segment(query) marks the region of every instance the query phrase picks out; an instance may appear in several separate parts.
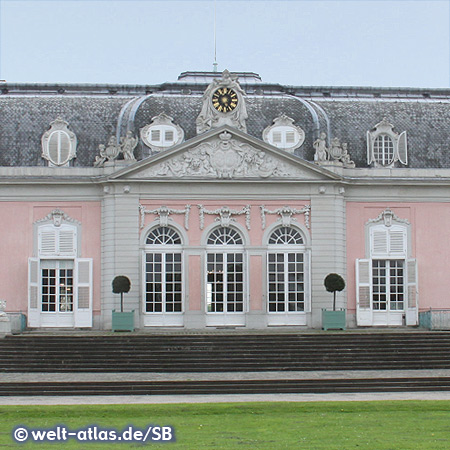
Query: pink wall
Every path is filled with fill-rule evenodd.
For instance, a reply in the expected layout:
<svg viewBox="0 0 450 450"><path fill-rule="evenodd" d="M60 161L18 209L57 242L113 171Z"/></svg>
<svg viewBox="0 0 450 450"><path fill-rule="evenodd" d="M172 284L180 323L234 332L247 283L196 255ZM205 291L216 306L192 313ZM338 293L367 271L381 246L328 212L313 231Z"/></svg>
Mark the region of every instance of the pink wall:
<svg viewBox="0 0 450 450"><path fill-rule="evenodd" d="M435 308L450 308L450 241L447 237L450 226L450 203L370 203L348 202L347 207L347 265L348 305L349 312L355 311L356 302L355 259L360 258L365 258L365 225L369 219L374 219L388 207L401 219L407 219L411 224L411 257L416 258L418 263L419 305L420 310Z"/></svg>
<svg viewBox="0 0 450 450"><path fill-rule="evenodd" d="M100 285L101 263L101 206L99 202L42 202L38 204L31 202L3 202L1 205L0 224L2 235L0 242L0 289L0 298L7 300L7 311L14 312L27 312L28 304L28 258L33 256L33 223L37 220L44 218L54 209L59 208L71 217L81 222L82 228L81 257L86 258L93 258L93 273L94 281L93 285L94 313L100 313Z"/></svg>

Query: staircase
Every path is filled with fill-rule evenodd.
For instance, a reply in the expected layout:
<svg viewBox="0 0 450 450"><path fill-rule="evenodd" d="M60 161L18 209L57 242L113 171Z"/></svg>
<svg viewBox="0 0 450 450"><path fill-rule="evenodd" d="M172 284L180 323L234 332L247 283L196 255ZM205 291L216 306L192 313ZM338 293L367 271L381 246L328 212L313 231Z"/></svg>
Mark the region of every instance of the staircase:
<svg viewBox="0 0 450 450"><path fill-rule="evenodd" d="M0 373L60 373L60 380L47 380L42 374L31 382L5 382L0 387L0 395L124 395L249 393L381 392L392 391L450 390L450 377L433 375L424 377L397 376L362 377L349 379L328 377L326 373L334 371L441 371L450 369L450 332L405 332L353 333L268 334L135 335L73 336L66 335L56 336L35 335L9 336L0 340ZM214 379L195 380L187 376L181 380L164 381L151 379L140 381L132 378L131 373L199 374L203 373L214 374ZM66 381L66 374L98 373L96 381ZM104 374L124 373L123 379L109 382ZM258 373L282 372L278 378L262 379ZM318 371L325 372L320 378L309 376ZM220 375L234 373L236 380ZM246 379L239 379L239 373L247 374ZM299 373L294 378L292 372Z"/></svg>

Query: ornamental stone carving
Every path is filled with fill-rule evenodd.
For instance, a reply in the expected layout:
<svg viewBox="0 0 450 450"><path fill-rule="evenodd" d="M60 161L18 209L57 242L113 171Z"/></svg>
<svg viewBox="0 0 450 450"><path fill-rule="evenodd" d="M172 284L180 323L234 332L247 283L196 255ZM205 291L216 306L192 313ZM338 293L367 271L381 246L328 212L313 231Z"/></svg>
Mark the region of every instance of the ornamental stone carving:
<svg viewBox="0 0 450 450"><path fill-rule="evenodd" d="M379 214L376 218L368 220L367 224L377 224L375 223L384 224L387 228L391 227L393 222L405 224L409 225L411 223L406 219L402 219L395 215L395 214L390 208L386 208L384 211Z"/></svg>
<svg viewBox="0 0 450 450"><path fill-rule="evenodd" d="M233 210L226 206L220 208L215 210L208 210L203 207L203 205L197 205L199 209L200 223L200 229L202 230L204 227L204 215L206 214L219 216L214 220L220 222L222 227L229 227L231 223L237 221L231 216L236 215L246 215L246 226L249 231L250 229L250 214L251 206L249 205L244 206L241 211Z"/></svg>
<svg viewBox="0 0 450 450"><path fill-rule="evenodd" d="M278 220L286 227L290 227L293 221L297 221L294 216L300 214L304 214L305 218L305 226L310 230L310 213L311 205L306 205L301 209L297 209L286 206L279 208L275 210L269 210L263 205L260 206L261 211L261 215L262 229L265 229L266 225L266 214L276 214L280 216Z"/></svg>
<svg viewBox="0 0 450 450"><path fill-rule="evenodd" d="M119 144L115 135L112 135L109 139L107 145L101 144L99 146L99 151L100 155L96 156L94 164L95 167L101 167L105 165L105 163L113 162L118 159L119 156L122 152L124 160L131 162L137 161L136 160L133 153L138 143L138 139L134 137L132 132L128 131L125 137L121 138Z"/></svg>
<svg viewBox="0 0 450 450"><path fill-rule="evenodd" d="M75 219L74 219L69 216L63 211L60 209L53 209L48 215L43 218L36 221L35 223L52 222L55 227L60 227L62 223L62 222L66 222L75 224L80 225L80 222Z"/></svg>
<svg viewBox="0 0 450 450"><path fill-rule="evenodd" d="M177 177L190 176L199 176L209 178L219 178L228 179L246 177L266 178L271 177L287 177L291 175L288 165L247 144L233 139L231 134L225 131L219 135L219 139L203 143L170 160L157 165L149 172L149 176L173 176Z"/></svg>
<svg viewBox="0 0 450 450"><path fill-rule="evenodd" d="M245 132L247 131L246 125L246 121L248 117L244 98L245 93L238 83L237 78L232 76L228 70L224 70L221 79L214 79L205 92L202 99L202 109L196 121L198 135L211 129L226 125L233 127Z"/></svg>
<svg viewBox="0 0 450 450"><path fill-rule="evenodd" d="M332 139L330 147L328 149L326 142L327 133L322 132L317 140L313 144L314 150L315 148L314 162L320 165L337 166L342 166L346 168L355 168L355 163L350 158L348 151L348 143L341 143L339 138L336 137Z"/></svg>
<svg viewBox="0 0 450 450"><path fill-rule="evenodd" d="M168 226L169 218L170 214L184 214L185 218L184 223L185 229L188 230L189 228L189 217L191 205L186 205L184 210L180 210L169 208L166 206L162 206L158 209L148 210L141 204L139 204L140 220L140 226L141 230L144 226L145 220L145 214L153 214L158 216L160 224L162 227Z"/></svg>

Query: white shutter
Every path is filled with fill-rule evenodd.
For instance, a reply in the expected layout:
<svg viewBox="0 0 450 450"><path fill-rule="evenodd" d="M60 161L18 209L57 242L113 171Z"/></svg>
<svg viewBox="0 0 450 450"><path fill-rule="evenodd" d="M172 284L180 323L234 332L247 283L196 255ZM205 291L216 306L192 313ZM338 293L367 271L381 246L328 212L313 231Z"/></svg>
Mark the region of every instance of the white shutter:
<svg viewBox="0 0 450 450"><path fill-rule="evenodd" d="M398 157L401 163L405 165L409 164L408 163L407 154L407 142L406 131L404 131L399 135L397 146L398 144Z"/></svg>
<svg viewBox="0 0 450 450"><path fill-rule="evenodd" d="M44 256L55 255L57 252L57 233L56 228L43 227L39 229L38 238L39 251L39 255Z"/></svg>
<svg viewBox="0 0 450 450"><path fill-rule="evenodd" d="M368 326L372 325L372 300L371 264L371 260L365 259L356 259L356 288L357 310L357 326Z"/></svg>
<svg viewBox="0 0 450 450"><path fill-rule="evenodd" d="M63 228L59 229L59 242L58 255L65 255L76 256L76 235L75 228L72 227L68 228Z"/></svg>
<svg viewBox="0 0 450 450"><path fill-rule="evenodd" d="M92 279L92 259L83 259L75 259L75 284L76 282L75 290L76 294L74 311L75 319L74 327L92 327L93 294Z"/></svg>
<svg viewBox="0 0 450 450"><path fill-rule="evenodd" d="M388 231L385 229L373 228L371 233L372 243L372 252L371 250L372 255L386 255L388 252Z"/></svg>
<svg viewBox="0 0 450 450"><path fill-rule="evenodd" d="M312 298L311 291L311 252L307 250L304 254L304 272L305 294L305 312L310 312L312 307L311 302Z"/></svg>
<svg viewBox="0 0 450 450"><path fill-rule="evenodd" d="M367 135L367 164L369 165L374 161L373 152L373 144L370 132L368 130Z"/></svg>
<svg viewBox="0 0 450 450"><path fill-rule="evenodd" d="M407 246L406 245L406 229L402 228L400 229L393 229L389 231L389 253L392 254L406 255Z"/></svg>
<svg viewBox="0 0 450 450"><path fill-rule="evenodd" d="M40 266L38 258L29 258L28 265L28 326L32 327L36 327L40 326L39 320L40 316L39 309L40 304L39 299L40 292L39 288L40 272Z"/></svg>
<svg viewBox="0 0 450 450"><path fill-rule="evenodd" d="M406 320L406 325L417 325L418 321L418 293L417 270L417 259L409 259L406 261L407 267L406 279L407 281L406 285L407 291Z"/></svg>

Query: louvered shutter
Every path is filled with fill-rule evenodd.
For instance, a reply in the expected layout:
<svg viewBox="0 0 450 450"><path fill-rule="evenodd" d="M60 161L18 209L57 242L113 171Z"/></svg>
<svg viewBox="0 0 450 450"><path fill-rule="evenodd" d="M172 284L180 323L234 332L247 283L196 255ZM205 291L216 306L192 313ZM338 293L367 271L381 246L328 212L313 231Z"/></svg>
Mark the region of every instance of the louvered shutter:
<svg viewBox="0 0 450 450"><path fill-rule="evenodd" d="M374 161L373 152L373 144L370 132L368 131L366 137L367 135L367 164L370 165Z"/></svg>
<svg viewBox="0 0 450 450"><path fill-rule="evenodd" d="M397 255L406 255L407 248L406 239L406 228L394 228L389 231L389 254L394 256Z"/></svg>
<svg viewBox="0 0 450 450"><path fill-rule="evenodd" d="M40 326L39 319L40 316L39 311L40 302L39 301L39 294L40 266L38 258L29 258L28 263L28 326L32 327L36 327Z"/></svg>
<svg viewBox="0 0 450 450"><path fill-rule="evenodd" d="M406 325L417 325L418 321L418 294L417 271L417 259L407 259L407 272L406 276L407 284L407 294L406 317Z"/></svg>
<svg viewBox="0 0 450 450"><path fill-rule="evenodd" d="M357 326L368 326L372 325L372 300L371 264L371 260L365 259L356 259L356 289L357 311Z"/></svg>
<svg viewBox="0 0 450 450"><path fill-rule="evenodd" d="M76 295L74 312L75 318L75 327L92 327L92 305L93 299L92 294L92 259L80 259L75 259L75 265Z"/></svg>
<svg viewBox="0 0 450 450"><path fill-rule="evenodd" d="M40 256L49 256L57 254L57 229L52 227L43 227L39 229L38 237L39 253Z"/></svg>
<svg viewBox="0 0 450 450"><path fill-rule="evenodd" d="M374 228L372 229L371 237L372 239L371 246L372 252L371 250L372 255L378 255L383 256L388 253L388 230L384 229Z"/></svg>
<svg viewBox="0 0 450 450"><path fill-rule="evenodd" d="M403 131L400 135L398 141L398 157L401 163L405 165L409 164L408 163L407 154L407 142L406 131Z"/></svg>
<svg viewBox="0 0 450 450"><path fill-rule="evenodd" d="M65 256L76 256L77 245L76 244L76 229L73 227L61 227L58 231L58 255Z"/></svg>
<svg viewBox="0 0 450 450"><path fill-rule="evenodd" d="M310 312L311 310L311 252L307 250L304 254L304 269L305 291L305 312Z"/></svg>
<svg viewBox="0 0 450 450"><path fill-rule="evenodd" d="M65 131L59 130L52 133L49 138L48 143L48 155L50 160L53 164L58 166L66 164L69 160L71 155L71 143L69 135Z"/></svg>

